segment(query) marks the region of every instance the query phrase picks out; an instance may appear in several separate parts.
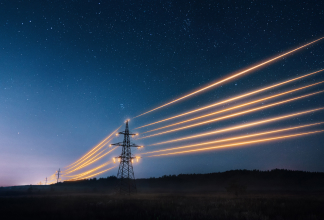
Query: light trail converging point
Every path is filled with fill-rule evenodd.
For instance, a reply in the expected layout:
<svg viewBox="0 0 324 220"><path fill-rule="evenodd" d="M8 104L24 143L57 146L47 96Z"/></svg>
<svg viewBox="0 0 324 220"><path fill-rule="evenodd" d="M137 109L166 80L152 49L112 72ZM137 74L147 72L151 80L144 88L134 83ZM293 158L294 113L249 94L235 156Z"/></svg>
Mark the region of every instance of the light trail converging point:
<svg viewBox="0 0 324 220"><path fill-rule="evenodd" d="M87 163L83 165L78 167L73 170L66 173L64 174L68 174L81 169L92 164L97 161L103 157L107 155L117 148L116 146L114 149L113 147L113 149L109 151L97 158L95 158Z"/></svg>
<svg viewBox="0 0 324 220"><path fill-rule="evenodd" d="M97 145L94 147L87 153L82 157L75 162L70 165L66 166L71 168L66 169L66 171L67 171L75 167L81 163L92 155L103 147L109 138L119 129L122 125L115 130L107 137ZM94 151L96 152L93 152Z"/></svg>
<svg viewBox="0 0 324 220"><path fill-rule="evenodd" d="M304 128L317 125L323 124L324 122L320 122L318 123L308 124L300 126L292 127L281 129L273 130L265 132L251 134L249 135L243 135L231 138L220 139L220 140L206 142L189 145L182 146L169 148L167 149L158 150L142 153L141 155L145 154L149 154L162 152L176 150L201 146L205 145L218 143L231 141L234 140L242 139L259 136L276 133L286 131L297 129Z"/></svg>
<svg viewBox="0 0 324 220"><path fill-rule="evenodd" d="M180 117L197 112L204 110L221 105L222 104L228 103L246 97L263 92L267 90L272 89L276 87L281 86L288 83L316 74L322 72L324 69L322 69L311 73L288 80L282 82L266 87L246 93L245 94L230 98L223 101L214 103L210 105L209 105L196 109L180 114L164 119L159 121L142 126L135 128L136 129L137 129L149 126L163 122Z"/></svg>
<svg viewBox="0 0 324 220"><path fill-rule="evenodd" d="M314 95L324 92L324 90L321 91L317 92L316 92L301 96L286 100L278 102L263 106L255 108L249 110L243 111L225 116L197 123L189 125L174 129L158 133L143 137L137 139L144 139L156 136L173 132L190 128L206 124L213 122L238 116L248 113L254 112L260 110L275 106L300 99Z"/></svg>
<svg viewBox="0 0 324 220"><path fill-rule="evenodd" d="M101 168L106 166L112 163L109 160L109 162L107 162L103 164L88 171L81 173L77 175L70 176L66 176L64 177L69 177L72 178L68 180L80 179L79 178L90 174Z"/></svg>
<svg viewBox="0 0 324 220"><path fill-rule="evenodd" d="M80 163L79 163L76 165L67 170L66 170L62 173L67 174L68 174L75 171L76 170L81 167L81 168L85 165L93 160L103 153L104 151L108 149L108 148L101 150L100 152L96 154L89 158L88 158ZM99 150L102 148L98 149Z"/></svg>
<svg viewBox="0 0 324 220"><path fill-rule="evenodd" d="M281 136L270 138L254 140L252 141L242 142L230 144L218 146L204 148L191 150L185 151L176 152L163 154L148 156L146 157L154 157L161 156L174 155L188 153L203 151L205 151L222 148L232 147L250 144L255 144L268 141L273 141L288 138L296 137L301 136L318 133L323 132L324 132L324 130L320 130L316 131L301 133L293 134L291 135Z"/></svg>
<svg viewBox="0 0 324 220"><path fill-rule="evenodd" d="M181 138L171 140L157 143L149 145L147 146L153 146L170 143L187 140L190 139L207 136L211 135L239 129L244 128L250 127L267 123L277 121L295 116L297 116L313 112L317 111L324 110L324 107L320 108L318 108L306 111L304 111L292 114L284 115L285 116L276 117L264 120L254 122L246 124L235 126L219 130L217 130L210 132L203 133L201 134L193 135Z"/></svg>
<svg viewBox="0 0 324 220"><path fill-rule="evenodd" d="M320 84L324 82L324 81L322 81L320 82L305 86L295 89L284 92L274 95L270 96L260 99L249 102L239 105L225 109L207 114L190 119L182 121L169 125L158 128L141 133L143 134L159 130L166 128L171 127L185 123L196 120L211 116L225 112L236 109L246 106L261 102L267 100L271 99L284 95L294 92L304 89Z"/></svg>
<svg viewBox="0 0 324 220"><path fill-rule="evenodd" d="M66 176L66 174L64 175L61 176L63 177L72 177L70 178L75 177L77 177L81 175L86 174L92 171L100 168L111 163L110 161L108 162L107 162L103 164L88 171L82 172L84 173L77 174L70 176Z"/></svg>
<svg viewBox="0 0 324 220"><path fill-rule="evenodd" d="M107 169L94 174L80 178L79 178L75 180L70 180L73 181L84 179L90 178L94 176L96 176L103 173L108 171L118 166L115 166Z"/></svg>
<svg viewBox="0 0 324 220"><path fill-rule="evenodd" d="M100 156L98 156L106 150L106 149L102 151L98 154L93 159L82 165L78 167L73 170L66 173L65 174L65 175L76 171L88 166L94 163L99 160L103 157L107 155L112 152L112 151L116 149L117 148L113 148L113 149Z"/></svg>
<svg viewBox="0 0 324 220"><path fill-rule="evenodd" d="M119 127L108 136L102 141L97 145L94 147L92 149L79 159L73 163L65 167L69 167L73 165L78 162L85 157L94 150L105 142L106 142L106 140L110 138L114 133L115 132L119 129L122 125Z"/></svg>
<svg viewBox="0 0 324 220"><path fill-rule="evenodd" d="M65 174L65 172L70 173L69 171L74 168L77 167L81 166L85 164L95 158L99 155L106 150L107 149L105 149L98 153L97 152L101 149L115 137L112 137L112 138L108 140L105 144L98 148L85 158L81 161L72 167L64 171ZM95 154L96 153L98 154Z"/></svg>
<svg viewBox="0 0 324 220"><path fill-rule="evenodd" d="M193 92L183 96L177 99L160 106L151 110L141 114L133 118L136 118L166 106L184 99L196 94L197 94L211 88L221 84L225 82L238 77L242 75L257 69L265 65L273 62L292 53L297 51L310 45L323 39L324 37L320 38L308 43L294 49L282 54L275 57L267 60L248 68L231 75L210 85L204 87Z"/></svg>

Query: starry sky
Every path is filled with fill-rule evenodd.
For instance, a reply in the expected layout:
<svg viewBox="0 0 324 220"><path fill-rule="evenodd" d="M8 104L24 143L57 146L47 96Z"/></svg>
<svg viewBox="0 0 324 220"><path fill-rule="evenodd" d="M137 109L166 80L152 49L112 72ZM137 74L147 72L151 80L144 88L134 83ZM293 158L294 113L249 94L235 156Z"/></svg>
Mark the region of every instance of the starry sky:
<svg viewBox="0 0 324 220"><path fill-rule="evenodd" d="M121 1L87 0L20 0L1 0L0 8L0 185L35 184L56 171L74 162L127 120L227 76L236 71L240 70L324 36L324 1L217 1L205 0L199 1L125 0ZM242 147L171 156L151 158L142 158L138 164L134 164L135 178L157 177L170 174L219 172L234 169L255 169L266 170L276 168L324 172L324 134L320 133L303 137ZM278 61L217 87L130 121L130 129L199 107L324 68L324 39ZM231 119L148 139L136 140L137 144L149 145L156 142L215 129L324 106L324 94L318 94L304 99ZM324 121L323 112L309 114L254 128L201 139L196 142L267 130ZM253 98L262 97L324 80L324 72L267 92ZM283 97L277 101L324 89L323 84ZM119 149L102 161L108 160L121 153ZM100 176L117 175L116 168ZM147 147L154 150L173 146ZM241 103L237 102L219 107L223 108ZM324 129L322 124L314 130ZM122 141L116 137L113 142Z"/></svg>

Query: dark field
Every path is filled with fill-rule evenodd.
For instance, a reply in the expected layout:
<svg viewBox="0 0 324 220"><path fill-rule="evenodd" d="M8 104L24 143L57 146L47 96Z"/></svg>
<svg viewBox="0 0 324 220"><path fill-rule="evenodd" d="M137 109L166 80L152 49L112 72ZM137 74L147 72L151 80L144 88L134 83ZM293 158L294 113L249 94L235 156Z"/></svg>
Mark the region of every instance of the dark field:
<svg viewBox="0 0 324 220"><path fill-rule="evenodd" d="M128 197L112 195L117 182L117 177L112 177L60 183L49 186L30 186L0 187L0 220L13 219L88 219L187 219L273 219L277 220L284 219L307 219L311 220L324 219L324 173L316 173L275 169L270 171L257 171L237 170L220 173L202 174L181 174L177 176L163 176L159 178L137 179L136 182L138 193Z"/></svg>
<svg viewBox="0 0 324 220"><path fill-rule="evenodd" d="M1 219L295 219L324 219L324 194L280 194L264 193L260 194L230 195L226 193L221 193L209 195L205 194L198 195L170 194L139 194L129 197L117 197L110 195L103 194L87 193L89 194L33 195L0 197L0 201Z"/></svg>

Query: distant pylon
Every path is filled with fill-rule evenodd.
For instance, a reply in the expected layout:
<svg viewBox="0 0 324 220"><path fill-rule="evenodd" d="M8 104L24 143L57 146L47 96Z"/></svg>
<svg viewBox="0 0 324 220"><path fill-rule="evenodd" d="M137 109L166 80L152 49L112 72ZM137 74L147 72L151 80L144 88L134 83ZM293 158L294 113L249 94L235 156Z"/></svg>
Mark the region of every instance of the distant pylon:
<svg viewBox="0 0 324 220"><path fill-rule="evenodd" d="M47 185L47 176L45 180L45 185Z"/></svg>
<svg viewBox="0 0 324 220"><path fill-rule="evenodd" d="M59 167L59 170L57 172L57 184L60 178L60 171L61 173L60 169Z"/></svg>
<svg viewBox="0 0 324 220"><path fill-rule="evenodd" d="M135 157L132 157L131 148L132 147L141 147L133 143L132 145L130 142L130 136L136 135L137 134L132 134L129 132L128 123L128 119L126 122L126 127L124 132L119 132L119 134L123 134L124 135L124 139L122 143L120 142L112 145L118 146L122 146L122 152L120 156L115 158L119 158L120 163L117 175L117 179L118 183L116 187L116 193L119 194L128 194L135 193L137 192L134 173L132 164Z"/></svg>

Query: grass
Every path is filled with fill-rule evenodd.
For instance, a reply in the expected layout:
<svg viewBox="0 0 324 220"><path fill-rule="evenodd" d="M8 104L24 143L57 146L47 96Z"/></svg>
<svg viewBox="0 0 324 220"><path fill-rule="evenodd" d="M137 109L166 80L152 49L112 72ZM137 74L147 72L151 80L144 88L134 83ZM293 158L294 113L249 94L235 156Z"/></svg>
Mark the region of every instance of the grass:
<svg viewBox="0 0 324 220"><path fill-rule="evenodd" d="M0 207L1 219L89 219L87 220L96 219L265 219L292 219L296 220L301 219L308 219L313 220L320 219L324 219L323 199L324 195L304 194L273 194L267 193L236 196L223 193L210 195L204 194L200 195L170 194L138 194L134 196L126 197L118 197L110 195L91 193L93 194L74 194L19 196L11 197L0 197Z"/></svg>

